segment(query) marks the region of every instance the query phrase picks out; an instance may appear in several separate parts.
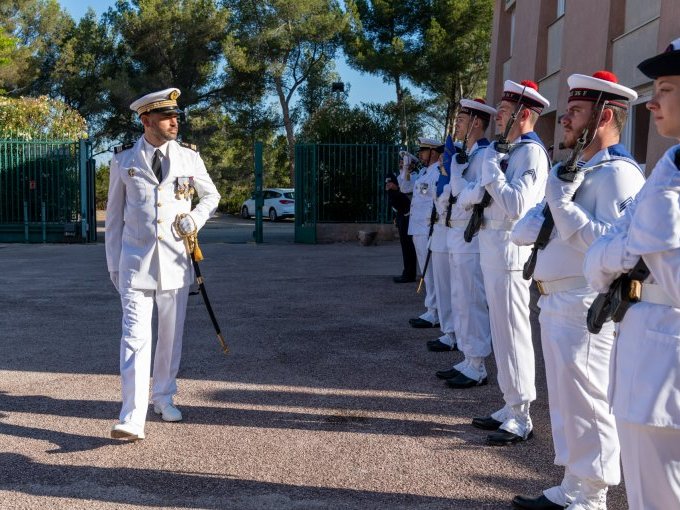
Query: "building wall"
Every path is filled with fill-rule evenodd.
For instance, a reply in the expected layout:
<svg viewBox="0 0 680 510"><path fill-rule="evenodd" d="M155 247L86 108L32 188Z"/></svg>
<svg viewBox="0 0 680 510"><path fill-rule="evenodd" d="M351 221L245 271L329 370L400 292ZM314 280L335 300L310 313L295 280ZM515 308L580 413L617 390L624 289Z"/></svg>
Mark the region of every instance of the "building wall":
<svg viewBox="0 0 680 510"><path fill-rule="evenodd" d="M589 74L602 69L612 70L618 77L619 82L636 90L640 97L631 109L627 126L621 139L640 161L650 170L666 149L675 142L658 136L644 104L652 95L653 83L638 71L636 66L642 60L663 50L671 40L680 36L680 1L670 0L496 0L494 14L490 69L486 100L495 105L501 97L505 78L519 82L528 78L539 83L539 91L551 102L535 128L547 145L558 145L562 135L557 119L566 108L568 93L567 77L574 73ZM555 151L556 160L566 156L565 152Z"/></svg>

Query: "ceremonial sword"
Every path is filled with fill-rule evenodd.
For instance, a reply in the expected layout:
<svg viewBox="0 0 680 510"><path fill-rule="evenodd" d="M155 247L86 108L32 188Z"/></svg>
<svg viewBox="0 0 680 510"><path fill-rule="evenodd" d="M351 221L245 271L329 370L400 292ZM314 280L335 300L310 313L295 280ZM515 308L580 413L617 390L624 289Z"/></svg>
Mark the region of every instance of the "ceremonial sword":
<svg viewBox="0 0 680 510"><path fill-rule="evenodd" d="M229 350L221 331L207 294L204 279L202 276L198 262L203 260L202 253L198 245L197 234L198 230L195 223L189 214L184 213L177 215L174 225L179 235L184 239L187 250L191 257L192 262L200 292L219 341L223 352L227 354ZM183 229L180 224L182 219L187 216L192 220L193 226L192 230L188 232Z"/></svg>

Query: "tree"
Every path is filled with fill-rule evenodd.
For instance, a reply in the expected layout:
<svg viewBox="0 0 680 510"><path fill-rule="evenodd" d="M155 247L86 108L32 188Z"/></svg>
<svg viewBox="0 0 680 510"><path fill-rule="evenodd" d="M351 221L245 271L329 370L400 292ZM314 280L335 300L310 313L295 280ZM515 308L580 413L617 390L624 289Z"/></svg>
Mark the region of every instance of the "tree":
<svg viewBox="0 0 680 510"><path fill-rule="evenodd" d="M346 7L350 21L349 29L344 47L350 64L369 73L380 75L386 83L394 84L396 95L396 110L401 110L405 95L404 79L412 74L422 50L421 27L420 20L426 10L426 0L346 0ZM400 142L405 145L407 141L407 122L403 115L400 119Z"/></svg>
<svg viewBox="0 0 680 510"><path fill-rule="evenodd" d="M222 48L227 32L229 12L212 0L186 0L170 3L160 0L119 0L115 9L111 9L104 15L104 23L109 24L115 38L115 45L108 89L108 104L110 108L103 134L114 139L124 133L134 133L135 118L128 106L134 99L152 90L177 86L182 92L180 102L185 108L194 106L203 107L212 103L220 104L224 90L219 67Z"/></svg>
<svg viewBox="0 0 680 510"><path fill-rule="evenodd" d="M427 21L423 26L423 51L414 72L411 77L414 82L443 99L446 104L446 115L444 121L445 132L450 132L460 99L477 95L482 95L485 88L488 68L491 24L493 12L493 0L433 0Z"/></svg>
<svg viewBox="0 0 680 510"><path fill-rule="evenodd" d="M293 2L286 0L227 0L234 14L233 32L230 36L225 52L230 68L235 72L260 77L264 89L274 92L279 101L284 128L286 133L290 178L294 178L295 137L294 120L291 109L291 103L296 92L316 69L334 56L340 41L340 36L345 26L345 18L335 0L300 0Z"/></svg>
<svg viewBox="0 0 680 510"><path fill-rule="evenodd" d="M87 136L87 126L84 118L67 105L60 101L41 96L36 98L18 98L0 97L0 138L16 138L24 140L43 139L76 140Z"/></svg>
<svg viewBox="0 0 680 510"><path fill-rule="evenodd" d="M14 46L6 57L11 60L11 65L0 67L0 88L5 89L7 94L13 96L51 94L52 75L64 36L72 28L74 23L71 17L61 9L56 0L7 0L0 3L0 32L13 39Z"/></svg>

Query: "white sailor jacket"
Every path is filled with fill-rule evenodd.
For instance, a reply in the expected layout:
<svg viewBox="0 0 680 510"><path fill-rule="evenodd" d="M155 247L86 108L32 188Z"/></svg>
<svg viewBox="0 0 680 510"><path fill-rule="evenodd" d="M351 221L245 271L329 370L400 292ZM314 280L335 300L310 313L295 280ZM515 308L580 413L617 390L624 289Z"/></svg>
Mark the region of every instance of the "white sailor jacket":
<svg viewBox="0 0 680 510"><path fill-rule="evenodd" d="M108 271L119 271L119 285L121 289L126 288L157 290L168 290L188 286L193 280L193 268L183 240L175 230L173 223L180 213L190 213L199 230L216 210L220 196L210 177L198 152L173 141L168 142L167 157L170 165L163 180L160 184L142 153L143 141L141 137L131 148L122 147L117 150L111 162L107 209L105 242ZM193 211L191 196L187 192L191 186L200 199Z"/></svg>

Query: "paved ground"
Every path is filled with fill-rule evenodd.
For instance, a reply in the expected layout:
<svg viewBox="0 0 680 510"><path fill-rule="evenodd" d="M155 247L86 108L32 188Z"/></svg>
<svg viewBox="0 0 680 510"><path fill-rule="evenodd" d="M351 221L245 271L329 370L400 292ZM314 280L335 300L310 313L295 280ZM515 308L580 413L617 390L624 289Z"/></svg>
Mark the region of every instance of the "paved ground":
<svg viewBox="0 0 680 510"><path fill-rule="evenodd" d="M64 508L349 509L505 509L515 493L536 493L561 478L553 463L542 366L539 362L539 399L533 407L536 435L529 443L509 448L486 447L483 434L468 425L470 417L494 411L501 403L492 365L492 385L467 391L449 390L432 374L459 359L460 354L428 353L424 342L437 336L434 331L409 329L407 319L422 310L413 285L392 284L400 259L398 242L369 247L347 244L308 246L292 244L292 224L265 225L265 245L245 243L253 223L225 217L211 222L203 234L204 268L208 289L232 350L228 357L222 356L200 298L190 298L178 401L186 420L172 425L150 416L146 440L128 445L109 439L108 432L119 411L118 349L120 304L106 273L104 245L0 245L0 332L0 508ZM621 486L611 494L609 510L626 509Z"/></svg>

